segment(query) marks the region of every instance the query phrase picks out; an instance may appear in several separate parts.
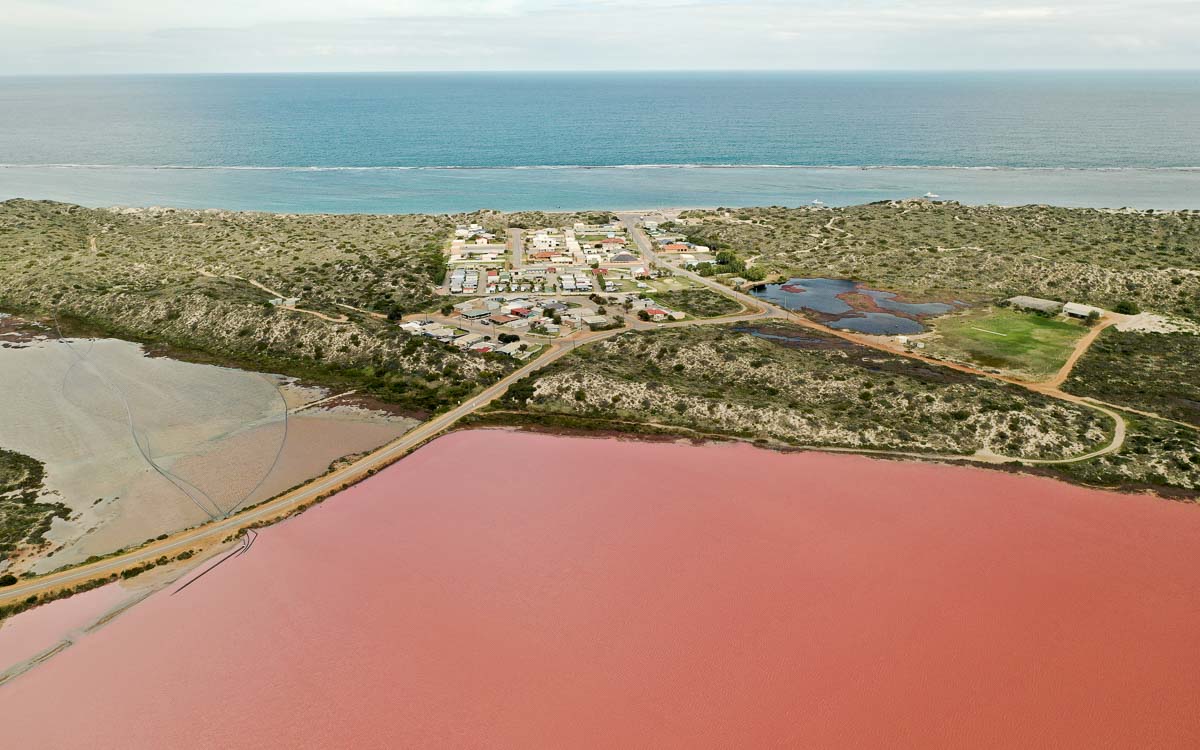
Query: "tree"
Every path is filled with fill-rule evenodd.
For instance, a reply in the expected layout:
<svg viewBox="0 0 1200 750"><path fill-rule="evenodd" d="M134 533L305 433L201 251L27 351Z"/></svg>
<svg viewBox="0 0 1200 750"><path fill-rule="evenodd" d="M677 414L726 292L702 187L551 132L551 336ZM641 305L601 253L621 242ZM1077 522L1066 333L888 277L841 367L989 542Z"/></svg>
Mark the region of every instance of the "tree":
<svg viewBox="0 0 1200 750"><path fill-rule="evenodd" d="M452 314L454 310L453 305L448 303L441 307L441 313L447 316Z"/></svg>
<svg viewBox="0 0 1200 750"><path fill-rule="evenodd" d="M0 576L0 587L5 587L10 586L15 584L18 580L16 576L12 574L5 574L2 576Z"/></svg>
<svg viewBox="0 0 1200 750"><path fill-rule="evenodd" d="M1120 300L1114 308L1114 311L1121 314L1132 315L1138 314L1140 310L1136 304L1129 300Z"/></svg>

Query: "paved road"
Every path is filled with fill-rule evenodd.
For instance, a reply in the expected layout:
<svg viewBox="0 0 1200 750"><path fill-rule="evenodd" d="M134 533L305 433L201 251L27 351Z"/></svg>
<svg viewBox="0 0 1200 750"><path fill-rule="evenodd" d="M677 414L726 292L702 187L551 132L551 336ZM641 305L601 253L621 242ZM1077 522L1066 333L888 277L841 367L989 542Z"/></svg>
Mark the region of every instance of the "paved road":
<svg viewBox="0 0 1200 750"><path fill-rule="evenodd" d="M464 417L490 403L503 394L512 383L552 363L580 345L607 339L630 330L626 328L584 334L551 343L541 355L452 410L418 426L396 440L346 466L279 497L225 519L173 535L167 539L124 554L35 579L0 591L0 604L20 600L29 596L59 589L112 574L141 563L213 543L252 523L283 516L300 505L313 501L320 495L338 490L367 476L370 470L382 468L434 437ZM692 320L668 324L657 324L634 320L632 328L647 330L663 327L744 321L766 317L771 312L759 303L755 312L704 320Z"/></svg>
<svg viewBox="0 0 1200 750"><path fill-rule="evenodd" d="M617 216L645 258L663 268L671 268L678 275L682 276L713 290L736 299L749 309L768 309L770 314L763 317L788 317L787 312L773 306L767 305L755 297L733 289L711 278L705 277L684 268L672 266L663 261L655 251L652 243L638 225L639 216L635 214L623 213Z"/></svg>
<svg viewBox="0 0 1200 750"><path fill-rule="evenodd" d="M501 396L513 382L555 361L574 348L566 343L555 343L537 359L525 365L454 409L416 427L405 435L347 466L277 498L228 518L176 534L167 539L128 553L90 564L51 574L0 591L0 604L117 573L134 565L156 559L163 555L171 556L199 545L212 544L214 537L223 538L248 524L281 516L302 504L315 500L318 496L343 487L366 476L369 470L387 465L441 432L459 420ZM623 332L619 329L592 334L578 343L597 341Z"/></svg>
<svg viewBox="0 0 1200 750"><path fill-rule="evenodd" d="M517 228L511 228L508 230L509 238L509 250L511 257L511 268L515 270L520 270L524 268L522 230Z"/></svg>
<svg viewBox="0 0 1200 750"><path fill-rule="evenodd" d="M256 507L196 529L184 531L135 551L26 582L0 591L0 603L6 603L116 573L134 565L213 543L251 523L277 518L323 494L333 492L367 476L369 471L386 466L440 433L458 421L501 396L512 383L554 362L578 346L612 337L630 329L626 328L579 335L552 343L541 355L454 409L416 427L405 435L347 466ZM897 351L873 341L826 327L684 269L675 269L677 273L715 291L735 298L745 306L746 312L724 317L657 324L634 320L630 327L638 330L747 321L770 318L783 318L859 344L981 376L1004 380L1052 397L1093 408L1111 417L1115 424L1113 440L1106 446L1083 456L1068 459L1022 460L1029 463L1048 464L1085 460L1118 450L1124 442L1126 427L1124 419L1111 409L1059 390L1052 384L1033 384L1002 377L965 366L936 360L910 352ZM660 262L649 240L637 225L637 215L621 213L620 218L644 255L653 262ZM1016 460L993 454L980 454L974 458L996 462ZM510 240L520 247L520 230L512 230Z"/></svg>
<svg viewBox="0 0 1200 750"><path fill-rule="evenodd" d="M945 361L886 345L877 339L831 328L811 320L794 312L767 304L750 295L731 289L710 278L679 268L676 272L721 293L734 297L747 306L767 307L771 312L760 317L776 317L844 339L853 343L977 376L999 380L1031 390L1052 398L1076 404L1099 411L1114 421L1113 438L1107 445L1081 456L1062 459L1019 459L983 452L977 455L977 459L996 463L1020 461L1042 465L1072 463L1115 452L1123 446L1127 431L1127 423L1123 417L1109 405L1062 391L1059 387L1073 366L1099 334L1099 330L1093 330L1073 352L1068 362L1051 381L1040 383L1034 383L991 373L958 363ZM617 215L644 254L653 261L663 266L650 241L638 225L639 215L624 213ZM1098 329L1115 322L1119 316L1111 314Z"/></svg>

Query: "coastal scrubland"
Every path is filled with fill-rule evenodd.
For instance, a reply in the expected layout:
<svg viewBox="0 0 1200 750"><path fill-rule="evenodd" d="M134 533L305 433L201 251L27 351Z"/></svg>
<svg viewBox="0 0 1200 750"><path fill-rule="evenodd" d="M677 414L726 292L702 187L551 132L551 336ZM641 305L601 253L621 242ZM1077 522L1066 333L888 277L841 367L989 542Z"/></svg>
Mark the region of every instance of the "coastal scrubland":
<svg viewBox="0 0 1200 750"><path fill-rule="evenodd" d="M456 219L442 216L280 215L262 213L160 209L94 209L43 201L12 200L0 204L0 308L54 318L69 332L103 334L170 348L172 355L284 373L328 384L351 384L420 414L443 409L512 368L508 358L468 355L454 348L404 334L385 320L434 305L433 289L444 272L442 245ZM270 305L272 293L298 298L299 311Z"/></svg>
<svg viewBox="0 0 1200 750"><path fill-rule="evenodd" d="M44 465L32 457L17 452L0 448L0 563L21 547L27 545L39 545L56 517L67 518L71 511L66 505L43 497Z"/></svg>
<svg viewBox="0 0 1200 750"><path fill-rule="evenodd" d="M1157 419L1136 416L1126 417L1127 427L1126 441L1118 452L1085 461L1056 466L1056 470L1068 477L1091 485L1137 489L1147 488L1171 494L1176 490L1185 490L1184 496L1194 499L1200 498L1200 443L1200 432L1181 425Z"/></svg>
<svg viewBox="0 0 1200 750"><path fill-rule="evenodd" d="M553 425L735 437L785 446L819 446L970 455L981 450L1018 458L1063 458L1081 455L1102 446L1108 438L1112 421L1094 410L1042 396L1014 386L862 347L815 331L779 324L675 328L626 334L584 347L512 387L492 413L503 422L503 412L517 412L520 422L541 422Z"/></svg>
<svg viewBox="0 0 1200 750"><path fill-rule="evenodd" d="M1119 211L1039 206L1012 207L966 206L951 202L907 200L840 208L816 207L697 210L683 212L674 228L699 244L732 251L765 276L833 276L853 279L928 298L994 299L1023 294L1079 302L1114 310L1122 302L1154 312L1200 320L1200 212Z"/></svg>
<svg viewBox="0 0 1200 750"><path fill-rule="evenodd" d="M1123 331L1110 327L1103 332L1076 364L1063 387L1070 392L1153 413L1200 427L1200 335L1186 332L1162 333Z"/></svg>
<svg viewBox="0 0 1200 750"><path fill-rule="evenodd" d="M477 214L482 219L475 219L478 223L493 230L510 228L535 229L550 227L570 227L577 223L592 225L600 225L617 221L616 215L606 211L560 212L528 211L520 211L511 213L483 212Z"/></svg>
<svg viewBox="0 0 1200 750"><path fill-rule="evenodd" d="M657 303L671 310L679 311L696 318L717 317L736 313L743 307L731 298L708 289L699 288L684 290L672 290L648 293L647 295Z"/></svg>
<svg viewBox="0 0 1200 750"><path fill-rule="evenodd" d="M505 398L480 415L476 423L717 439L740 439L782 448L798 446L948 455L995 454L1014 459L1071 459L1088 455L1111 439L1112 420L1098 411L1004 383L864 347L808 329L773 322L632 332L585 347L512 387ZM1041 466L1036 470L1084 484L1134 490L1148 489L1194 499L1200 489L1200 432L1159 419L1127 418L1127 439L1115 453Z"/></svg>

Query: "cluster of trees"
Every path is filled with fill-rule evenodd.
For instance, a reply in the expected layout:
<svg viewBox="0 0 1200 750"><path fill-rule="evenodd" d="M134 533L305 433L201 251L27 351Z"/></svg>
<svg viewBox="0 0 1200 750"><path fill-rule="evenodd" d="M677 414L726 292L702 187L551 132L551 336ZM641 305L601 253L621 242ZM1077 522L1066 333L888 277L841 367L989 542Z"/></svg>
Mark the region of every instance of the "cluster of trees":
<svg viewBox="0 0 1200 750"><path fill-rule="evenodd" d="M715 257L716 263L701 265L698 272L702 276L709 277L722 274L738 275L751 281L761 281L766 277L766 273L762 268L755 266L748 266L733 250L719 250Z"/></svg>

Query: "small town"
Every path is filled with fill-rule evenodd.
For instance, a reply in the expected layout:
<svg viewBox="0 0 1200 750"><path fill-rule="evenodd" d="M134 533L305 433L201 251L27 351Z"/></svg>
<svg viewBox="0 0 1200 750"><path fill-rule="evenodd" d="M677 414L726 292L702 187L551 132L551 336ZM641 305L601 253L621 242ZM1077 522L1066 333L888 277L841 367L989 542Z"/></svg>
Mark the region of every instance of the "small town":
<svg viewBox="0 0 1200 750"><path fill-rule="evenodd" d="M643 225L657 251L670 255L659 262L643 255L625 227L618 223L590 224L578 222L569 227L548 227L531 230L511 228L506 240L476 222L456 227L447 252L447 275L438 292L449 299L438 314L410 315L400 327L410 333L431 338L473 353L499 353L523 361L539 353L547 342L584 332L610 330L627 326L627 318L650 324L684 321L689 315L653 299L659 293L699 288L694 281L676 274L671 265L692 269L715 260L706 247L684 243L683 238L660 230L656 221Z"/></svg>

